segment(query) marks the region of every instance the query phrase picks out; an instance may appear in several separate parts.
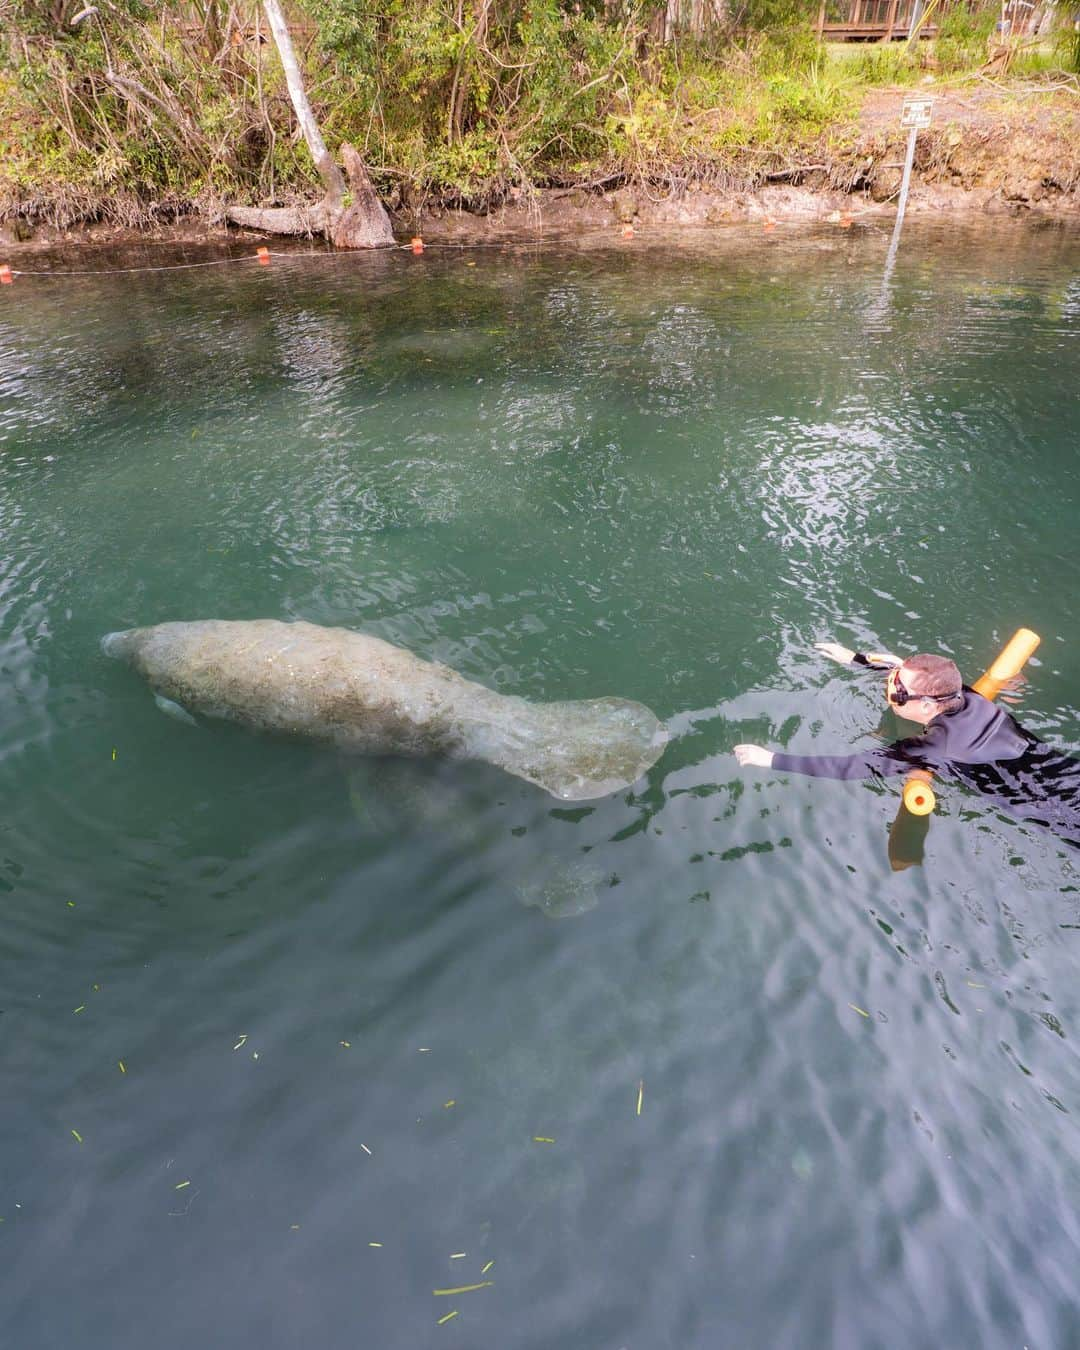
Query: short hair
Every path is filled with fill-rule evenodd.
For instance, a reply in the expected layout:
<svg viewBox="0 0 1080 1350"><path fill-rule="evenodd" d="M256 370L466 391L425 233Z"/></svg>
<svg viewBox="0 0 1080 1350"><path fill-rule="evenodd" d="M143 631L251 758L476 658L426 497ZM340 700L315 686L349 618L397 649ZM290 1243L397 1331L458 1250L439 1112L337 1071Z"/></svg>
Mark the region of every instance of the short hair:
<svg viewBox="0 0 1080 1350"><path fill-rule="evenodd" d="M903 663L904 669L915 677L907 683L913 696L933 696L941 700L943 709L951 710L951 705L944 702L948 695L956 695L956 704L960 703L963 683L961 674L956 664L948 658L934 654L921 653L907 658Z"/></svg>

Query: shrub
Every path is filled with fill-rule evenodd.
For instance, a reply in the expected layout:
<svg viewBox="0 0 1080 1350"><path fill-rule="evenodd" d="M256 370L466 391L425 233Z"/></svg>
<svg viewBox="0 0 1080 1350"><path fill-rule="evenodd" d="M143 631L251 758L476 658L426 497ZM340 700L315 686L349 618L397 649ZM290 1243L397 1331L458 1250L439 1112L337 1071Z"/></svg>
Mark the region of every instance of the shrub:
<svg viewBox="0 0 1080 1350"><path fill-rule="evenodd" d="M1001 13L998 6L985 0L977 0L970 8L964 4L953 4L946 10L941 19L935 44L935 55L943 72L958 70L982 63L986 57L988 40Z"/></svg>
<svg viewBox="0 0 1080 1350"><path fill-rule="evenodd" d="M1063 68L1074 73L1080 73L1080 15L1075 10L1071 13L1062 13L1056 32L1054 46L1055 54Z"/></svg>

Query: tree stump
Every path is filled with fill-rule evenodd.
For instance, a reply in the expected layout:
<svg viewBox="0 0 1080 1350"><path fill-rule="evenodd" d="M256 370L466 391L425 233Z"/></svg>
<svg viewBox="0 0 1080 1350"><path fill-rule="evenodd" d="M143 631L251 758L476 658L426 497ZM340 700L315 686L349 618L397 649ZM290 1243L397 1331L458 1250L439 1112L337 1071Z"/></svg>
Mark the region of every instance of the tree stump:
<svg viewBox="0 0 1080 1350"><path fill-rule="evenodd" d="M364 164L354 147L344 142L341 147L341 154L352 200L330 223L330 236L335 247L355 249L393 246L394 240L389 218L375 192Z"/></svg>

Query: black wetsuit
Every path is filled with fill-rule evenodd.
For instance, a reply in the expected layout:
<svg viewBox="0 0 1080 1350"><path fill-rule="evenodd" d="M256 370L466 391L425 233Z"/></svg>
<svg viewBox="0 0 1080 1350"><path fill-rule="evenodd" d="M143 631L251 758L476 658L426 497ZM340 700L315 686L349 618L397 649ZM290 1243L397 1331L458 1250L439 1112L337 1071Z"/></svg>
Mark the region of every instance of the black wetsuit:
<svg viewBox="0 0 1080 1350"><path fill-rule="evenodd" d="M1046 826L1070 843L1080 847L1080 760L1055 750L1022 727L1008 712L965 686L962 706L954 712L937 714L927 725L925 733L856 754L813 756L774 752L773 769L835 779L853 779L904 774L916 768L965 783L1025 820Z"/></svg>

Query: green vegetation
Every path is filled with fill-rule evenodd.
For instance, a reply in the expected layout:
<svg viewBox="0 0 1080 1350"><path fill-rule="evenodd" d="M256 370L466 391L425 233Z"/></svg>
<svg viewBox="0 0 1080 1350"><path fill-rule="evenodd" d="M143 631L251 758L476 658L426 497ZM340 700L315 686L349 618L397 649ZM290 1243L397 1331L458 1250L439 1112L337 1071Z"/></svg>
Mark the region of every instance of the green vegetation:
<svg viewBox="0 0 1080 1350"><path fill-rule="evenodd" d="M409 207L434 196L480 207L535 185L668 180L675 174L750 182L851 115L867 86L914 81L931 58L939 70L958 71L982 60L997 7L955 8L945 17L936 50L907 54L902 45L819 48L802 0L756 0L720 8L739 28L704 23L717 7L683 0L693 31L671 30L666 6L653 0L309 0L289 15L315 109L330 147L350 139L366 159L380 193L395 206ZM23 0L0 48L0 216L19 213L62 221L99 217L135 224L196 208L212 215L221 202L269 202L311 195L315 175L295 125L268 27L255 0L195 0L152 7L141 0L108 0L83 13L73 0Z"/></svg>
<svg viewBox="0 0 1080 1350"><path fill-rule="evenodd" d="M1056 59L1065 70L1080 74L1080 20L1074 18L1072 24L1065 20L1059 26L1055 48Z"/></svg>
<svg viewBox="0 0 1080 1350"><path fill-rule="evenodd" d="M947 72L958 71L975 65L986 56L988 41L1001 11L992 7L970 8L960 4L949 9L941 18L935 45L937 60L941 69Z"/></svg>

